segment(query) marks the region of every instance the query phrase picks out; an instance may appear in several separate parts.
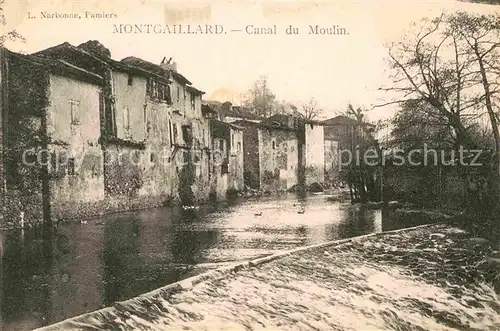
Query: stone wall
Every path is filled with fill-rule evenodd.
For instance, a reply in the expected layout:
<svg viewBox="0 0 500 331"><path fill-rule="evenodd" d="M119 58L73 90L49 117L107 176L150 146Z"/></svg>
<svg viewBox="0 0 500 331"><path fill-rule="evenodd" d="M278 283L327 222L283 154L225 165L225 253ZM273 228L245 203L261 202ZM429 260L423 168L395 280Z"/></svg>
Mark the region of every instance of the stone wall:
<svg viewBox="0 0 500 331"><path fill-rule="evenodd" d="M50 105L47 109L47 134L51 139L47 149L51 152L50 176L50 200L53 216L65 214L65 205L74 208L81 203L97 202L104 198L104 177L102 149L99 143L100 132L99 127L99 96L100 90L98 86L64 77L51 75L50 80Z"/></svg>
<svg viewBox="0 0 500 331"><path fill-rule="evenodd" d="M49 162L47 153L38 153L46 148L45 140L46 110L49 104L49 91L50 83L49 74L42 68L21 57L7 53L3 61L8 61L9 70L4 77L7 85L3 85L3 90L7 92L5 102L6 106L3 110L4 130L3 152L6 187L6 199L5 222L19 226L21 219L21 213L24 213L25 225L42 222L44 215L44 209L48 212L48 204L44 204L43 196L48 190L48 186L42 184L48 180L47 167L43 165Z"/></svg>
<svg viewBox="0 0 500 331"><path fill-rule="evenodd" d="M258 130L256 124L250 123L245 125L243 132L243 148L244 180L244 184L249 187L253 189L258 189L260 186L260 168L259 141L259 135ZM239 125L243 125L241 122Z"/></svg>
<svg viewBox="0 0 500 331"><path fill-rule="evenodd" d="M322 183L324 182L325 166L324 136L323 126L310 123L305 123L305 169L305 184L309 185L316 182Z"/></svg>
<svg viewBox="0 0 500 331"><path fill-rule="evenodd" d="M298 166L297 159L289 158L289 149L293 156L292 148L295 152L297 141L295 131L289 130L283 130L264 128L259 129L259 146L260 168L260 188L264 191L286 190L292 186L290 173L294 173Z"/></svg>
<svg viewBox="0 0 500 331"><path fill-rule="evenodd" d="M240 191L244 189L243 162L243 131L238 129L233 129L232 127L231 132L230 157L229 163L230 179L229 188L236 191Z"/></svg>

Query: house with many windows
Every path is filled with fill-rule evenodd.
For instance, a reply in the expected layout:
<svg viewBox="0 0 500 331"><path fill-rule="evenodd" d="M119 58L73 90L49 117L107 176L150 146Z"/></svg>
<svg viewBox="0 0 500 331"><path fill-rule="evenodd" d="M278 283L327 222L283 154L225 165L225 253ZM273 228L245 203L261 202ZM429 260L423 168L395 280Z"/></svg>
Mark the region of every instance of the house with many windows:
<svg viewBox="0 0 500 331"><path fill-rule="evenodd" d="M47 220L85 216L109 212L162 205L172 199L191 204L207 199L215 192L211 122L215 114L214 110L202 108L202 92L178 71L175 62L164 59L159 65L132 56L119 61L112 59L110 51L97 41L90 41L77 46L65 43L28 55L15 54L2 49L0 72L4 146L14 150L49 150L41 168L29 170L38 181L24 180L26 172L19 167L21 160L12 158L20 153L2 154L7 171L19 170L19 175L7 182L10 192L38 192L37 198L25 198L42 209ZM229 160L242 157L241 136L237 134L238 129L232 128L235 133L228 143ZM234 172L229 186L237 188L242 187L242 177ZM25 201L15 196L12 201ZM34 188L24 187L30 183ZM7 64L10 70L7 78Z"/></svg>

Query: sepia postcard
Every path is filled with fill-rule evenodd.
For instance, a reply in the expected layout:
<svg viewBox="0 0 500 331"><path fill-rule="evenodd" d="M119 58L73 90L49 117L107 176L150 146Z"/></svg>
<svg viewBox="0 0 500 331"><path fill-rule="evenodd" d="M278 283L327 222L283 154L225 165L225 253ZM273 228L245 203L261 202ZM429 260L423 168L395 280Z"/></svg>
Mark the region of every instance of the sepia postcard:
<svg viewBox="0 0 500 331"><path fill-rule="evenodd" d="M153 330L395 330L500 330L500 0L373 0L369 1L257 0L0 0L0 331Z"/></svg>

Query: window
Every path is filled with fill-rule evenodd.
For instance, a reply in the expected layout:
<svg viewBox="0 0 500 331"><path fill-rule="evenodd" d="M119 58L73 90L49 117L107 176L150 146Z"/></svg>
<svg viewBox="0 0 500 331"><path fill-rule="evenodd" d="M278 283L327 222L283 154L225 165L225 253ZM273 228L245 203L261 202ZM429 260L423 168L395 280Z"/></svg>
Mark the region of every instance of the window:
<svg viewBox="0 0 500 331"><path fill-rule="evenodd" d="M224 159L221 167L221 172L222 174L226 174L229 173L229 161L226 157L226 159Z"/></svg>
<svg viewBox="0 0 500 331"><path fill-rule="evenodd" d="M272 149L276 149L276 143L273 139L272 144Z"/></svg>
<svg viewBox="0 0 500 331"><path fill-rule="evenodd" d="M180 102L180 89L178 85L177 88L177 102Z"/></svg>
<svg viewBox="0 0 500 331"><path fill-rule="evenodd" d="M133 76L130 74L128 74L128 86L132 86L133 82Z"/></svg>
<svg viewBox="0 0 500 331"><path fill-rule="evenodd" d="M240 152L241 150L241 142L238 142L237 145L237 151Z"/></svg>
<svg viewBox="0 0 500 331"><path fill-rule="evenodd" d="M182 136L183 140L186 144L191 144L193 139L191 126L187 125L183 125L181 128L182 132Z"/></svg>
<svg viewBox="0 0 500 331"><path fill-rule="evenodd" d="M235 145L234 140L234 134L231 134L231 146L233 149Z"/></svg>
<svg viewBox="0 0 500 331"><path fill-rule="evenodd" d="M75 159L73 158L69 158L68 160L68 164L67 171L68 175L75 175Z"/></svg>
<svg viewBox="0 0 500 331"><path fill-rule="evenodd" d="M169 134L170 142L171 144L175 141L173 141L172 130L172 124L170 120L168 120L169 130Z"/></svg>
<svg viewBox="0 0 500 331"><path fill-rule="evenodd" d="M130 127L130 110L128 108L124 108L123 111L123 125L126 130L128 130Z"/></svg>
<svg viewBox="0 0 500 331"><path fill-rule="evenodd" d="M153 98L157 98L158 94L157 86L157 82L153 80L151 86L152 92L151 94Z"/></svg>
<svg viewBox="0 0 500 331"><path fill-rule="evenodd" d="M177 124L174 123L173 126L173 135L174 143L177 143L178 139L178 135Z"/></svg>
<svg viewBox="0 0 500 331"><path fill-rule="evenodd" d="M75 100L70 100L71 121L71 124L79 124L80 120L80 116L79 109L80 102Z"/></svg>
<svg viewBox="0 0 500 331"><path fill-rule="evenodd" d="M222 151L224 150L224 142L223 140L219 140L219 150Z"/></svg>
<svg viewBox="0 0 500 331"><path fill-rule="evenodd" d="M194 93L191 93L190 95L191 101L190 99L191 103L191 109L194 110L195 108L195 97Z"/></svg>
<svg viewBox="0 0 500 331"><path fill-rule="evenodd" d="M171 96L170 87L169 85L165 85L165 95L166 101L168 104L172 104L172 100Z"/></svg>
<svg viewBox="0 0 500 331"><path fill-rule="evenodd" d="M148 132L148 122L147 113L147 109L146 104L143 109L143 115L145 130L145 132Z"/></svg>
<svg viewBox="0 0 500 331"><path fill-rule="evenodd" d="M155 161L155 155L156 154L152 153L150 155L150 163L154 163Z"/></svg>

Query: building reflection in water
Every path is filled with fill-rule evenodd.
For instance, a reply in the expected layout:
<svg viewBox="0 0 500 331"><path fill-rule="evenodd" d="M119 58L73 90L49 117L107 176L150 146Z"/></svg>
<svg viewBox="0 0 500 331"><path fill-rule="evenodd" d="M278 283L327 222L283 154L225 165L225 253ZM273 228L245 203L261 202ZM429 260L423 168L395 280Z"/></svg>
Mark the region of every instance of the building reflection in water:
<svg viewBox="0 0 500 331"><path fill-rule="evenodd" d="M71 223L54 228L50 231L39 229L9 231L0 233L1 330L29 330L103 307L138 295L166 285L225 263L247 258L249 251L253 254L264 254L294 247L374 232L393 226L385 212L374 210L365 210L345 204L330 204L324 197L308 198L287 197L282 199L249 201L234 208L223 208L212 214L207 214L207 210L183 210L179 208L164 208L113 215L89 221L85 224ZM255 207L265 211L263 216L254 217ZM305 213L299 213L304 207Z"/></svg>

